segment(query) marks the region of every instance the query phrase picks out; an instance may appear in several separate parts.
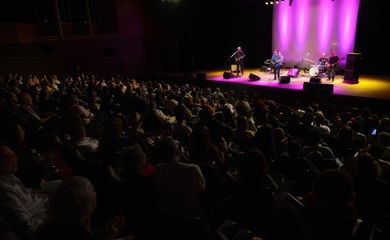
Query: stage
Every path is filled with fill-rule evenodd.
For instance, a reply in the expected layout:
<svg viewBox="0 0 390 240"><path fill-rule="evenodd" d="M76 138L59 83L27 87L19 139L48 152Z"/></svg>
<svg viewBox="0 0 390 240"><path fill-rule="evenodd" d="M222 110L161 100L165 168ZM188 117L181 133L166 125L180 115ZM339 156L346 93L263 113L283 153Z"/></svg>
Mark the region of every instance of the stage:
<svg viewBox="0 0 390 240"><path fill-rule="evenodd" d="M328 81L326 77L321 79L321 84L333 84L334 87L333 94L338 95L360 97L376 99L390 100L390 76L360 75L358 84L352 84L344 83L343 75L337 75L334 82ZM309 73L301 73L296 77L290 77L290 83L280 84L278 80L273 80L273 73L260 71L259 69L245 69L245 75L240 77L235 77L228 79L223 78L224 70L204 71L198 71L206 73L206 80L210 81L251 85L261 87L265 87L283 89L298 91L303 91L304 82L310 82L310 77ZM260 80L254 81L249 81L249 76L251 73L260 77ZM281 69L281 76L287 76L288 69Z"/></svg>

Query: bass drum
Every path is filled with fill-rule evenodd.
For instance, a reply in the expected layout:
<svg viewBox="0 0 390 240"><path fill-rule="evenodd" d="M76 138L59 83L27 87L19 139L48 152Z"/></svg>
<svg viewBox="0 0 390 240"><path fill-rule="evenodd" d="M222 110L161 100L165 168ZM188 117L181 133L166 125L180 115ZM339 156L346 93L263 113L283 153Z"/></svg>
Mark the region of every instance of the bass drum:
<svg viewBox="0 0 390 240"><path fill-rule="evenodd" d="M310 67L309 74L311 77L315 77L318 76L319 73L319 69L317 65L313 65Z"/></svg>

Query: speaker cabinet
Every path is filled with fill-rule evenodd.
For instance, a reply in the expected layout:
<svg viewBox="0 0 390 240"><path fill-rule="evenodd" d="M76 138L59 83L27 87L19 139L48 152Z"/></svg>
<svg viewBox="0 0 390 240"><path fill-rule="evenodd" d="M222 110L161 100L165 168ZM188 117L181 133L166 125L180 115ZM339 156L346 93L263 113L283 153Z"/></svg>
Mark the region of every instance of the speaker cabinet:
<svg viewBox="0 0 390 240"><path fill-rule="evenodd" d="M345 69L344 72L344 81L343 81L344 83L357 84L359 81L359 72L357 71Z"/></svg>
<svg viewBox="0 0 390 240"><path fill-rule="evenodd" d="M281 76L279 80L280 85L281 84L285 84L290 83L290 76Z"/></svg>
<svg viewBox="0 0 390 240"><path fill-rule="evenodd" d="M254 74L250 73L249 78L250 81L256 81L260 80L260 77Z"/></svg>
<svg viewBox="0 0 390 240"><path fill-rule="evenodd" d="M360 53L348 53L347 55L347 59L345 68L344 73L344 82L349 83L358 83L360 71L360 67L362 58L362 54Z"/></svg>
<svg viewBox="0 0 390 240"><path fill-rule="evenodd" d="M304 89L303 87L304 92L317 95L328 95L333 94L334 85L332 84L321 84L308 82L304 82Z"/></svg>
<svg viewBox="0 0 390 240"><path fill-rule="evenodd" d="M320 84L321 82L321 78L317 77L311 77L310 79L310 83Z"/></svg>
<svg viewBox="0 0 390 240"><path fill-rule="evenodd" d="M232 77L232 73L227 71L226 70L223 74L223 78L226 79L230 79Z"/></svg>
<svg viewBox="0 0 390 240"><path fill-rule="evenodd" d="M203 72L200 72L196 73L196 79L199 80L206 80L207 78L207 74Z"/></svg>

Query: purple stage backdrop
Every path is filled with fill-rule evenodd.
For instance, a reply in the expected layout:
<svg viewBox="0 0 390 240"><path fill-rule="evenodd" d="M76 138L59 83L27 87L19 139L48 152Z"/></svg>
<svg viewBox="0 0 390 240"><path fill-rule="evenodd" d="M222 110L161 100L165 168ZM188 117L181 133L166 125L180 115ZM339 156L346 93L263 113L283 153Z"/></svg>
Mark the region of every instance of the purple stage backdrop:
<svg viewBox="0 0 390 240"><path fill-rule="evenodd" d="M335 50L337 54L340 58L345 57L347 53L354 51L355 36L359 5L360 0L293 0L292 4L290 7L288 1L274 6L273 29L273 49L277 48L281 50L285 58L285 66L300 65L298 66L306 67L313 63L304 59L318 61L322 52L325 52L329 57L331 49ZM345 63L345 60L340 63Z"/></svg>

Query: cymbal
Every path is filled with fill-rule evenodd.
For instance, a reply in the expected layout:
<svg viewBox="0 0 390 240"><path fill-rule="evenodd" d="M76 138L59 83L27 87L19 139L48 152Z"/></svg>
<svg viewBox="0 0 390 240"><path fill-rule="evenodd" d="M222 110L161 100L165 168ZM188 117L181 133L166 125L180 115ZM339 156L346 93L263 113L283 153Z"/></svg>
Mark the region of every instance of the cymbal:
<svg viewBox="0 0 390 240"><path fill-rule="evenodd" d="M310 59L306 59L306 58L303 60L308 61L314 63L315 63L317 62Z"/></svg>

